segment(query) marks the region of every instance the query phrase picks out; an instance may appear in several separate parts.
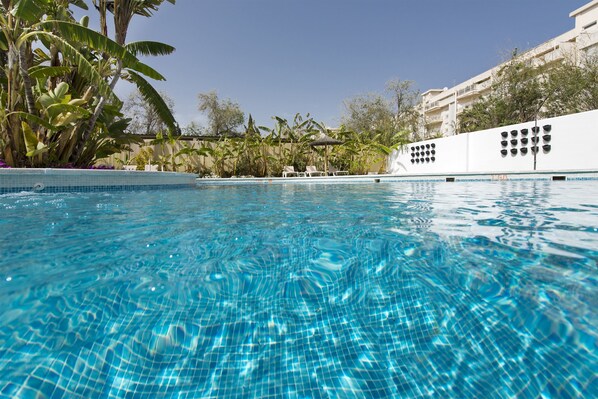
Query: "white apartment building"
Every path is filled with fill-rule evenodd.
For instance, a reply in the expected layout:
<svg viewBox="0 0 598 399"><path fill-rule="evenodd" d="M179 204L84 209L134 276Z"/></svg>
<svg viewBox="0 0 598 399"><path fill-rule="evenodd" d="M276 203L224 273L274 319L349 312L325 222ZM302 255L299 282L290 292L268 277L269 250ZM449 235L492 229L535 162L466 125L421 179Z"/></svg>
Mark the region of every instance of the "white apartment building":
<svg viewBox="0 0 598 399"><path fill-rule="evenodd" d="M451 88L437 89L431 89L422 94L420 106L423 122L419 135L424 139L438 135L451 136L456 134L457 118L464 108L472 104L475 100L489 91L494 75L505 64L501 64ZM582 54L598 54L598 0L594 0L570 13L570 17L575 19L575 28L536 47L524 53L523 57L536 59L540 62L548 63L561 60L567 56L576 56Z"/></svg>

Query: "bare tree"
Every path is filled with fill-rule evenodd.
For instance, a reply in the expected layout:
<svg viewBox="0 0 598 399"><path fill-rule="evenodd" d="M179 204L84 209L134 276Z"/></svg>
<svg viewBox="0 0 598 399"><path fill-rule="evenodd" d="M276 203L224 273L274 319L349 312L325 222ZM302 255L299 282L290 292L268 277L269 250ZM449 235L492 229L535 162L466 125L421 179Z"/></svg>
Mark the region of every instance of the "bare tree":
<svg viewBox="0 0 598 399"><path fill-rule="evenodd" d="M409 80L401 80L397 78L391 80L386 83L386 91L392 97L391 101L394 105L393 110L395 117L395 128L397 131L404 130L416 131L418 120L418 113L416 110L416 106L420 95L419 91L413 88L414 82Z"/></svg>
<svg viewBox="0 0 598 399"><path fill-rule="evenodd" d="M163 121L163 120L153 107L145 100L139 91L135 91L129 95L123 106L123 112L127 118L131 119L129 126L129 132L136 134L154 134L168 130L168 126ZM172 113L174 108L174 101L164 93L159 93Z"/></svg>
<svg viewBox="0 0 598 399"><path fill-rule="evenodd" d="M420 93L413 89L413 82L395 79L386 83L386 92L389 96L375 93L364 95L360 95L344 101L345 113L342 118L343 124L351 130L371 136L378 136L378 140L385 145L391 145L402 140L417 129L419 115L415 108Z"/></svg>

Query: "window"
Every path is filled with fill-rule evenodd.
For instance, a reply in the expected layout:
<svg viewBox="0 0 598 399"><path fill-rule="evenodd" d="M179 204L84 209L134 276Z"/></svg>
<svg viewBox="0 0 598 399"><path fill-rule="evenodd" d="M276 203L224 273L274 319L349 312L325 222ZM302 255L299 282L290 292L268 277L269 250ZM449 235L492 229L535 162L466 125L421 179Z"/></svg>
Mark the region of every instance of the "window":
<svg viewBox="0 0 598 399"><path fill-rule="evenodd" d="M584 26L583 27L584 30L589 29L589 28L594 26L596 25L598 21L594 21Z"/></svg>

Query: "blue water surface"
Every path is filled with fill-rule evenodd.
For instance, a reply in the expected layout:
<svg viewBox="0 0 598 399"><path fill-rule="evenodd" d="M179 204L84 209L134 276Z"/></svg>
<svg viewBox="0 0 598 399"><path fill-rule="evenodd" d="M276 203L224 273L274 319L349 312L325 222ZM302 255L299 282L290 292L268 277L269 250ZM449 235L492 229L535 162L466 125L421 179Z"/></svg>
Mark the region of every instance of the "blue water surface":
<svg viewBox="0 0 598 399"><path fill-rule="evenodd" d="M0 398L598 398L598 181L572 182L519 181L515 182L253 185L174 190L92 193L23 193L0 195Z"/></svg>

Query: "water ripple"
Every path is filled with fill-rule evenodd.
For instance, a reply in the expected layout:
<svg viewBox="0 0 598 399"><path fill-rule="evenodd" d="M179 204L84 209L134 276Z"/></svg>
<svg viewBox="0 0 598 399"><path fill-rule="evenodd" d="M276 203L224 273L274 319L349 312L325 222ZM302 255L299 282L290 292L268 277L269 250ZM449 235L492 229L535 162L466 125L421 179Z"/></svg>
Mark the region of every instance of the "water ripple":
<svg viewBox="0 0 598 399"><path fill-rule="evenodd" d="M248 186L160 192L0 195L0 224L7 239L0 244L0 398L47 396L79 398L100 397L254 398L271 397L444 397L448 398L561 397L590 397L594 391L598 366L598 234L598 185L592 183L500 182L492 183L414 183L363 185Z"/></svg>

